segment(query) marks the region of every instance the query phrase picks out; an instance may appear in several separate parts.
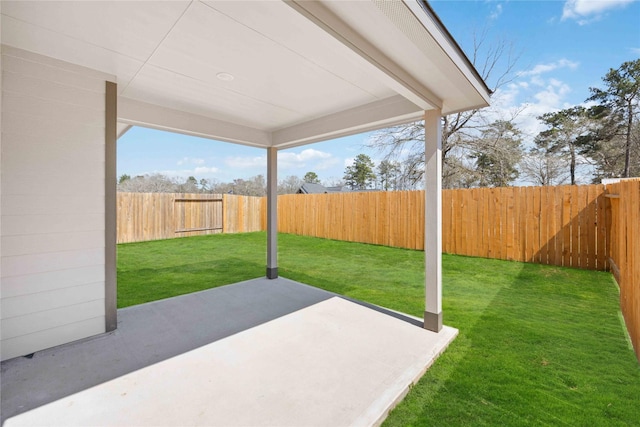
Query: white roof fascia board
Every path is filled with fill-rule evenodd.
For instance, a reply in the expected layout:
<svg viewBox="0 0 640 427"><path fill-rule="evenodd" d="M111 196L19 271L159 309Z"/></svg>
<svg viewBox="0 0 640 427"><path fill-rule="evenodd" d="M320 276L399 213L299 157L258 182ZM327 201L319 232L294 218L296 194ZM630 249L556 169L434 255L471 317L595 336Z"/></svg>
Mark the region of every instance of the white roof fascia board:
<svg viewBox="0 0 640 427"><path fill-rule="evenodd" d="M271 137L270 133L228 122L143 102L124 97L120 97L118 101L118 121L125 124L151 128L233 143L263 148L271 146Z"/></svg>
<svg viewBox="0 0 640 427"><path fill-rule="evenodd" d="M359 57L376 76L379 80L395 91L422 108L422 110L441 109L443 105L443 101L424 85L399 66L365 38L347 25L335 14L319 2L287 0L286 3L350 49Z"/></svg>
<svg viewBox="0 0 640 427"><path fill-rule="evenodd" d="M434 16L425 9L424 0L402 0L415 16L422 24L441 47L446 54L475 89L486 102L486 105L481 105L474 108L481 108L489 105L489 99L491 92L486 84L472 67L473 66L460 50L457 44L448 33L446 34Z"/></svg>
<svg viewBox="0 0 640 427"><path fill-rule="evenodd" d="M444 116L453 114L462 113L468 111L485 108L490 104L487 103L484 103L475 105L471 106L468 106L464 108L454 109L447 109L442 111L442 115Z"/></svg>
<svg viewBox="0 0 640 427"><path fill-rule="evenodd" d="M344 111L332 114L297 125L282 129L273 132L272 137L273 146L280 148L289 148L374 130L422 119L425 110L399 95Z"/></svg>

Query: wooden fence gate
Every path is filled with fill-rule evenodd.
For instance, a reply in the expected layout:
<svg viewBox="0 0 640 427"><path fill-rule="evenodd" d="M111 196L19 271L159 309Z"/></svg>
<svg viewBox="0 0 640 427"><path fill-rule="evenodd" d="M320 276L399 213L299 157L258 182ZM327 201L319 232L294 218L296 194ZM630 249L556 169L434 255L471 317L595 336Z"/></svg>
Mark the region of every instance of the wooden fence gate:
<svg viewBox="0 0 640 427"><path fill-rule="evenodd" d="M196 235L222 233L224 218L223 199L222 195L191 194L173 193L118 193L117 198L118 209L117 220L117 243L124 243L192 236Z"/></svg>
<svg viewBox="0 0 640 427"><path fill-rule="evenodd" d="M216 198L206 198L198 197L196 198L175 198L173 208L175 233L180 234L180 237L186 233L208 231L216 231L221 232L223 229L223 201L222 197Z"/></svg>

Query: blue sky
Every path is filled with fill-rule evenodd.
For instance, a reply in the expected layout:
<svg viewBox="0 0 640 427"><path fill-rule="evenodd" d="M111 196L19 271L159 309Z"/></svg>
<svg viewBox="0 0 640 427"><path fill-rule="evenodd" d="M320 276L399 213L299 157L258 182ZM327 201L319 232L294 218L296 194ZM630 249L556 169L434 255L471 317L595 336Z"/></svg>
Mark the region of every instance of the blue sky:
<svg viewBox="0 0 640 427"><path fill-rule="evenodd" d="M512 45L516 57L516 77L497 91L493 98L495 115L509 117L517 111L516 121L529 139L542 129L534 118L544 113L583 103L589 95L589 87L601 86L601 79L610 68L618 68L623 62L640 58L640 0L496 1L491 0L471 1L442 0L430 2L433 8L468 56L472 54L474 34L486 33L486 46L494 46L501 40ZM198 180L205 178L224 182L266 173L266 150L141 128L133 128L118 140L118 174L138 175L160 173L173 177L195 176ZM315 171L323 181L336 181L342 177L345 168L359 152L368 154L377 162L381 155L364 147L369 135L364 134L282 151L279 155L279 178L294 175L301 177L308 171Z"/></svg>

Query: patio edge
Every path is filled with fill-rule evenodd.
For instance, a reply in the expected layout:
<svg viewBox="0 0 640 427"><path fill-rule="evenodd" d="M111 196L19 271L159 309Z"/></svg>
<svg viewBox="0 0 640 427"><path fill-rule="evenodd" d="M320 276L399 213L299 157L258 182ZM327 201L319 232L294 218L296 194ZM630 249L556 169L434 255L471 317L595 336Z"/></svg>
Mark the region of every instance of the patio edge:
<svg viewBox="0 0 640 427"><path fill-rule="evenodd" d="M389 400L382 396L372 405L363 417L375 416L375 413L379 414L377 418L368 422L364 419L360 422L354 423L357 425L366 425L376 427L380 426L386 419L394 408L404 399L411 389L424 375L438 358L439 358L458 335L458 329L451 327L445 326L436 334L441 337L435 350L429 357L424 365L417 373L408 369L405 375L411 377L409 382L403 389L399 391L393 399L385 405L384 402ZM384 408L378 408L378 405L384 405Z"/></svg>

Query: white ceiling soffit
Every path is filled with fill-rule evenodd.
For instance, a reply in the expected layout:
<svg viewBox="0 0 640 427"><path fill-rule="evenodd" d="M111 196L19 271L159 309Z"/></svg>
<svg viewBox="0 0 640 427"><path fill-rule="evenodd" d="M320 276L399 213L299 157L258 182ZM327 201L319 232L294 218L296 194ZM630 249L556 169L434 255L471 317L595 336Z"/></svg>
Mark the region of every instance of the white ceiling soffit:
<svg viewBox="0 0 640 427"><path fill-rule="evenodd" d="M116 1L110 2L2 1L2 43L115 75L118 83L120 131L124 133L128 125L139 125L262 147L290 147L392 125L420 118L424 110L439 108L446 114L487 105L489 92L427 7L418 0L400 1L346 1L342 2L274 1Z"/></svg>

